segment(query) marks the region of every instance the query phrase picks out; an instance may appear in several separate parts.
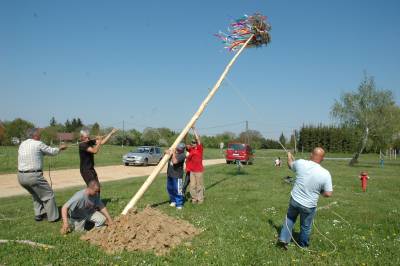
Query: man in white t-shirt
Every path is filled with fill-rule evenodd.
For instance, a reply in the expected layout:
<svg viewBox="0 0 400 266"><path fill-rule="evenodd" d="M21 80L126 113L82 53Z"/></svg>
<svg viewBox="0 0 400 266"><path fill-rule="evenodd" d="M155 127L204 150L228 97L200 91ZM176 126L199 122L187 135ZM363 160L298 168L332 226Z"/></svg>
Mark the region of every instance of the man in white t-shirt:
<svg viewBox="0 0 400 266"><path fill-rule="evenodd" d="M295 161L291 153L288 151L288 165L296 174L296 178L294 186L291 192L291 197L286 217L282 227L278 242L278 245L286 249L292 237L292 231L298 215L300 215L300 226L301 226L298 244L302 247L306 247L309 246L309 236L311 232L312 223L316 210L319 195L326 197L331 197L333 192L331 174L319 164L324 160L325 152L322 148L318 147L312 151L310 160L305 160L301 159Z"/></svg>

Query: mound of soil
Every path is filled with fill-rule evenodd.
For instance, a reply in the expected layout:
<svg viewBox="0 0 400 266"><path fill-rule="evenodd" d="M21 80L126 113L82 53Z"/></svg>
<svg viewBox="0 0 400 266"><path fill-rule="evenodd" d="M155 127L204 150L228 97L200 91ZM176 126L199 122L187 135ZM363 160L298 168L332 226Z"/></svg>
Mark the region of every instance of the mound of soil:
<svg viewBox="0 0 400 266"><path fill-rule="evenodd" d="M109 253L113 253L123 251L152 251L157 255L164 255L171 249L183 242L189 240L201 232L188 222L171 217L153 208L148 207L139 213L135 210L130 211L127 215L122 215L115 219L113 225L92 230L81 236L82 240L88 241L92 244L99 246Z"/></svg>

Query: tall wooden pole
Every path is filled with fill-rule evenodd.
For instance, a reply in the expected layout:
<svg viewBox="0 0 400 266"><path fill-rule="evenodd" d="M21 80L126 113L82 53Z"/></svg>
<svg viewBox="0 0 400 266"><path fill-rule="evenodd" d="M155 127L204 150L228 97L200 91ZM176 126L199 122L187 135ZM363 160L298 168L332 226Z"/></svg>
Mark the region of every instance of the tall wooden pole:
<svg viewBox="0 0 400 266"><path fill-rule="evenodd" d="M238 52L234 56L226 67L219 79L211 91L202 103L187 125L182 131L170 148L171 149L175 149L176 147L184 138L203 112L207 105L216 93L231 67L253 37L255 35L251 35L249 39L245 42ZM138 191L126 206L122 212L123 215L126 215L129 210L137 204L137 203L153 182L162 169L166 164L170 158L170 155L166 153L150 175L143 184Z"/></svg>

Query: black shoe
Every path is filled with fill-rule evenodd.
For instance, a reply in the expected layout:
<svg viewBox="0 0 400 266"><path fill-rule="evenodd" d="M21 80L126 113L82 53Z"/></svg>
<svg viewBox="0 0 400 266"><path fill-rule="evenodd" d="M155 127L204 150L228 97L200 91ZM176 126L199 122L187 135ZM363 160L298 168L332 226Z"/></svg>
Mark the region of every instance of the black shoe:
<svg viewBox="0 0 400 266"><path fill-rule="evenodd" d="M43 216L42 215L39 215L35 216L34 220L37 222L39 222L43 220Z"/></svg>
<svg viewBox="0 0 400 266"><path fill-rule="evenodd" d="M276 244L276 246L281 248L285 250L285 251L288 250L288 243L283 242L279 240L278 240Z"/></svg>

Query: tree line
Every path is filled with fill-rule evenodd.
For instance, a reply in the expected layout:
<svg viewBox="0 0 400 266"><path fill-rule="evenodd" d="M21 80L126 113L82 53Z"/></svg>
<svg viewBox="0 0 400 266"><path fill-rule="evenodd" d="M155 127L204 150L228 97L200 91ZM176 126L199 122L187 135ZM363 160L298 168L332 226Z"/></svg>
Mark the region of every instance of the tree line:
<svg viewBox="0 0 400 266"><path fill-rule="evenodd" d="M302 126L299 131L295 130L293 134L287 139L282 132L279 141L264 138L258 130L250 130L237 134L230 132L226 132L212 136L202 136L202 141L205 147L219 148L222 141L225 145L229 142L250 143L254 149L281 149L280 143L288 148L297 148L297 150L310 151L313 147L320 146L330 152L353 152L352 164L356 163L360 154L364 152L377 152L390 148L400 150L400 108L395 102L392 91L376 88L374 78L365 74L356 91L343 93L340 98L335 100L330 113L335 123L331 125L312 125ZM170 146L179 134L168 128L146 128L141 132L135 129L117 133L111 140L110 144L135 146L142 145L153 145ZM93 136L106 134L112 128L101 128L97 122L91 125L85 125L80 118L74 118L59 124L53 116L48 126L42 129L42 139L48 143L57 142L57 133L66 132L73 133L75 142L79 137L79 130L84 127L88 128ZM8 145L17 144L17 140L22 140L26 137L25 132L34 126L31 122L18 118L11 121L0 121L0 145Z"/></svg>

